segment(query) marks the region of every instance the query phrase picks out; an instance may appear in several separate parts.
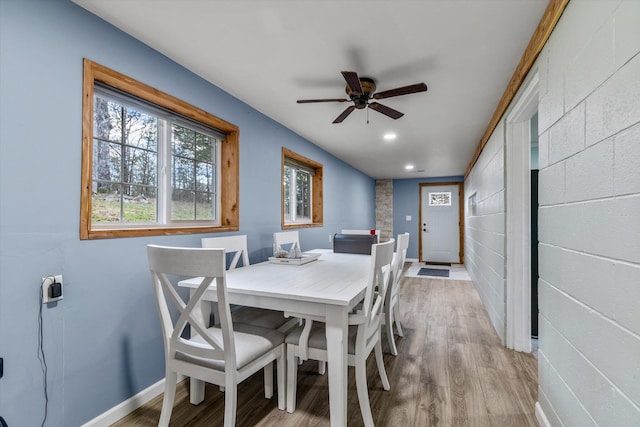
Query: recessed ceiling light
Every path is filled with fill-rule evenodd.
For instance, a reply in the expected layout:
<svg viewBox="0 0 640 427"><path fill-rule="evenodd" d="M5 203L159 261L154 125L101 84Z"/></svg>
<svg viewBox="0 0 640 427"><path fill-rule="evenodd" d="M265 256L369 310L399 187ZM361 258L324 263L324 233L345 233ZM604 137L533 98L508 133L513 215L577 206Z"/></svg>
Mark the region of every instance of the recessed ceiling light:
<svg viewBox="0 0 640 427"><path fill-rule="evenodd" d="M395 140L397 136L395 133L387 133L382 137L385 138L383 139L388 141Z"/></svg>
<svg viewBox="0 0 640 427"><path fill-rule="evenodd" d="M405 166L405 169L408 170L412 170L414 169L414 165L410 164L409 164Z"/></svg>

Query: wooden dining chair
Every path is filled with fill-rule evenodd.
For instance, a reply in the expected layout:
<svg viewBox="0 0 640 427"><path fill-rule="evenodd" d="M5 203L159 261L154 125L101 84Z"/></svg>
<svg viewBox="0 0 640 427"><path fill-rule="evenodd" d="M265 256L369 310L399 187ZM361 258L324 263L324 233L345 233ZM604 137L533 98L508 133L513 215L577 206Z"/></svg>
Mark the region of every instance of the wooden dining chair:
<svg viewBox="0 0 640 427"><path fill-rule="evenodd" d="M288 331L297 324L296 319L287 319L283 312L274 310L243 306L233 306L231 312L233 321L238 323L249 324L272 329L280 329L282 333ZM247 235L235 235L233 236L202 238L201 241L202 248L224 248L227 254L231 254L231 258L227 270L248 266L250 264L248 254ZM218 315L216 307L214 303L213 308L215 322L218 322Z"/></svg>
<svg viewBox="0 0 640 427"><path fill-rule="evenodd" d="M169 426L176 390L177 375L180 374L225 387L224 427L235 426L238 384L263 368L271 384L265 384L265 398L273 397L273 361L277 362L278 409L285 410L285 357L284 334L276 330L233 323L228 302L225 278L225 249L181 248L147 245L147 251L156 303L160 317L165 353L165 386L159 426ZM199 309L205 291L215 281L220 317L220 326L210 327ZM190 276L203 277L202 282L192 294L188 301L183 300L176 288L178 276ZM183 338L187 324L191 329L191 339Z"/></svg>
<svg viewBox="0 0 640 427"><path fill-rule="evenodd" d="M409 242L410 233L398 234L394 257L392 275L390 279L390 283L387 289L384 306L383 328L386 333L391 352L396 357L398 353L394 337L393 325L395 324L397 332L400 337L404 336L400 319L399 298L399 287L401 279L403 275L403 269Z"/></svg>
<svg viewBox="0 0 640 427"><path fill-rule="evenodd" d="M394 245L394 238L386 242L372 245L371 264L364 299L357 311L349 315L348 350L348 366L355 366L356 384L359 402L365 426L374 426L369 400L366 375L366 362L372 350L374 350L378 369L384 390L389 390L390 386L384 366L381 343L381 324L383 311L384 295L391 274ZM325 325L321 320L304 316L305 320L304 327L299 327L288 335L286 339L287 349L287 412L293 412L296 406L297 368L296 357L303 360L310 359L328 362ZM381 292L376 292L376 287Z"/></svg>

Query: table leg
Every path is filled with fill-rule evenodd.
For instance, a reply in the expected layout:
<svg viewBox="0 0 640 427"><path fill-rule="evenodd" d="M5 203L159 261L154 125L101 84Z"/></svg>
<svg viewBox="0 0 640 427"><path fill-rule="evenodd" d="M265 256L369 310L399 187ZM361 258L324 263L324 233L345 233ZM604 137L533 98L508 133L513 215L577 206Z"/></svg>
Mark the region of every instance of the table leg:
<svg viewBox="0 0 640 427"><path fill-rule="evenodd" d="M343 427L347 425L347 352L348 326L348 314L346 308L334 307L328 307L327 314L326 329L328 368L329 396L330 408L330 419L332 427Z"/></svg>

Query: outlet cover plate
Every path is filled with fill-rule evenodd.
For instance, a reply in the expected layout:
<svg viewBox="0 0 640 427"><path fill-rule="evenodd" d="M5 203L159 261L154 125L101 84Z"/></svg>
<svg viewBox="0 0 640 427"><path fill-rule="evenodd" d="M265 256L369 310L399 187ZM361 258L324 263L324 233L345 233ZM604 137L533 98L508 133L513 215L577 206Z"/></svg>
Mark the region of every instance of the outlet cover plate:
<svg viewBox="0 0 640 427"><path fill-rule="evenodd" d="M62 275L56 275L54 276L48 276L42 278L42 300L43 304L45 304L61 300L64 294L63 289L63 282ZM54 283L54 279L56 283L60 283L61 287L61 296L56 298L51 298L49 295L49 286Z"/></svg>

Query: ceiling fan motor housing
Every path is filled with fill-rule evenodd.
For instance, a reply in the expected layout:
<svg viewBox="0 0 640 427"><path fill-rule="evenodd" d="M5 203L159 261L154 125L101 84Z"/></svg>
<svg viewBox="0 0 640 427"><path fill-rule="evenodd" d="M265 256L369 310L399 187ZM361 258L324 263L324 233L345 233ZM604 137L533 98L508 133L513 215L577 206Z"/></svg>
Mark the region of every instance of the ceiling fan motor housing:
<svg viewBox="0 0 640 427"><path fill-rule="evenodd" d="M345 89L346 93L354 103L355 107L358 109L362 109L366 108L369 99L371 99L371 95L375 92L376 86L374 80L370 78L364 77L360 77L360 84L362 89L362 93L352 91L351 87L348 84Z"/></svg>

